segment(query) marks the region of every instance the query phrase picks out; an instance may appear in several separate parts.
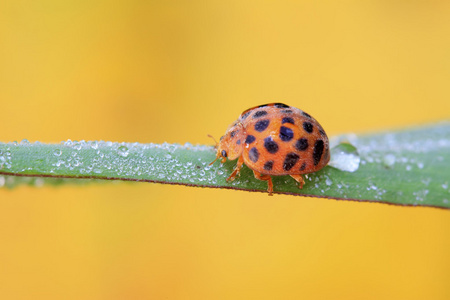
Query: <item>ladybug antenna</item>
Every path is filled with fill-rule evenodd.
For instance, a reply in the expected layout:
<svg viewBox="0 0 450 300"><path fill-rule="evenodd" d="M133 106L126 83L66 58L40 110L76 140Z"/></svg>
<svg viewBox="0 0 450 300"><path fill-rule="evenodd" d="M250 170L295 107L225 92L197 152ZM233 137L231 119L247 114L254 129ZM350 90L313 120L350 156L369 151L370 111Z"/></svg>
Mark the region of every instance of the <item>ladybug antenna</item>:
<svg viewBox="0 0 450 300"><path fill-rule="evenodd" d="M213 136L208 134L207 136L213 139L215 143L215 148L217 148L218 144L214 137Z"/></svg>
<svg viewBox="0 0 450 300"><path fill-rule="evenodd" d="M215 149L217 149L218 145L218 144L214 137L208 134L207 136L213 139L215 143ZM217 153L216 159L212 162L208 165L210 165L214 164L214 162L218 160L221 156L218 154Z"/></svg>
<svg viewBox="0 0 450 300"><path fill-rule="evenodd" d="M216 162L220 157L221 156L217 156L215 160L210 163L209 166L213 164L215 163L213 162Z"/></svg>

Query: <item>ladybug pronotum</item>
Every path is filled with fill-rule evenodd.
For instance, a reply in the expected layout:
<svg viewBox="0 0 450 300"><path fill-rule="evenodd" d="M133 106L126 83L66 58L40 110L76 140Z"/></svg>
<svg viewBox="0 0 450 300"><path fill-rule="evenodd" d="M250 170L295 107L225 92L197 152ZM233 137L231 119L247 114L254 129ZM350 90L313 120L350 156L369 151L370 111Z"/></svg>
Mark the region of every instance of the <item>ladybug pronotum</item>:
<svg viewBox="0 0 450 300"><path fill-rule="evenodd" d="M216 158L211 164L220 159L223 164L227 159L232 160L238 159L237 165L226 181L231 181L235 179L244 163L253 171L256 179L268 181L268 193L272 196L273 190L272 175L289 175L297 181L299 188L302 188L305 182L302 175L320 170L329 162L330 158L328 137L319 123L307 113L297 108L281 103L272 103L251 108L244 111L237 120L231 124L218 144Z"/></svg>

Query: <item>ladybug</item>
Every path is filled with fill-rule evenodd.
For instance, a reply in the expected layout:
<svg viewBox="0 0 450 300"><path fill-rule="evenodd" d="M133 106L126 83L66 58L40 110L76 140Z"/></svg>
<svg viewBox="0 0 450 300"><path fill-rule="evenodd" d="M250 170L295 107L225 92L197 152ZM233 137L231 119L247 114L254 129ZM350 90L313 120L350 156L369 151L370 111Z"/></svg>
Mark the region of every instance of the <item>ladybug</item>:
<svg viewBox="0 0 450 300"><path fill-rule="evenodd" d="M296 180L300 189L305 183L302 175L318 171L327 165L330 159L329 140L321 125L309 114L297 108L281 103L271 103L258 106L245 110L236 121L231 124L216 146L217 150L216 158L210 165L219 159L224 163L227 159L232 160L238 159L237 164L227 181L233 181L240 172L241 167L245 163L253 172L256 179L268 181L268 193L272 196L273 190L272 175L289 175Z"/></svg>

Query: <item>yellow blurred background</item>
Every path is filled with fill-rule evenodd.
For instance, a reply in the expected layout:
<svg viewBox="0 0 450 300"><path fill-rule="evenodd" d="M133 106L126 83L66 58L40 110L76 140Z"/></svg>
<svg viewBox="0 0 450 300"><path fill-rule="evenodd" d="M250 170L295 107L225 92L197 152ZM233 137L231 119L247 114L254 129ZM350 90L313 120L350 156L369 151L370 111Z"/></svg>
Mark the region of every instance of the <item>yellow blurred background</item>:
<svg viewBox="0 0 450 300"><path fill-rule="evenodd" d="M299 107L316 117L331 136L344 132L363 132L402 127L450 118L450 3L446 1L65 1L0 1L0 140L6 142L26 138L31 141L56 142L63 140L105 140L149 143L213 143L206 135L220 136L241 111L255 105L276 101ZM444 210L284 196L269 197L265 194L164 185L119 183L101 185L5 189L0 189L0 299L450 299L450 212Z"/></svg>

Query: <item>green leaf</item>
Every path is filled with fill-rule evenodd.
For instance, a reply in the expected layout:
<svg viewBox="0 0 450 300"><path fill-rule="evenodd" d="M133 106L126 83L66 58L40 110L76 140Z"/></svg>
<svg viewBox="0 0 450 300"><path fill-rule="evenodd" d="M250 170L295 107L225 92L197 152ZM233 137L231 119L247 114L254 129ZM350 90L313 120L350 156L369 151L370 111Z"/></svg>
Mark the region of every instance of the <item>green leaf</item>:
<svg viewBox="0 0 450 300"><path fill-rule="evenodd" d="M275 176L273 180L275 193L377 202L404 205L432 206L446 208L450 208L450 124L446 122L434 125L394 132L363 135L343 135L331 139L331 144L336 145L331 152L332 160L330 164L340 168L328 166L316 173L308 174L303 189L299 189L293 179L288 176ZM18 184L25 183L39 186L43 184L62 184L68 182L87 182L83 178L96 179L97 183L106 179L113 180L153 182L205 187L224 188L266 192L267 182L255 179L251 170L244 165L239 178L232 182L225 181L232 171L236 161L208 166L215 157L214 147L201 145L153 144L70 141L54 144L29 143L25 140L19 143L0 143L0 175L0 186L14 187ZM39 177L33 179L27 177Z"/></svg>

